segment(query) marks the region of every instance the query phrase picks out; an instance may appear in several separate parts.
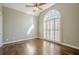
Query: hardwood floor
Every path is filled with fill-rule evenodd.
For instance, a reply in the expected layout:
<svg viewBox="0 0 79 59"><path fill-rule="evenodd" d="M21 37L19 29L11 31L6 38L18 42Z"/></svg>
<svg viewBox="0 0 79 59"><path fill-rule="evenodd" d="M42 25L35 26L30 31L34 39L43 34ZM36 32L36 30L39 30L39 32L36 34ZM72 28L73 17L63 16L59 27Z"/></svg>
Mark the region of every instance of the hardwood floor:
<svg viewBox="0 0 79 59"><path fill-rule="evenodd" d="M39 39L34 39L36 40L29 40L15 43L5 45L1 48L0 49L0 54L5 55L79 55L79 50L78 50L71 48L61 45L55 44L51 42Z"/></svg>

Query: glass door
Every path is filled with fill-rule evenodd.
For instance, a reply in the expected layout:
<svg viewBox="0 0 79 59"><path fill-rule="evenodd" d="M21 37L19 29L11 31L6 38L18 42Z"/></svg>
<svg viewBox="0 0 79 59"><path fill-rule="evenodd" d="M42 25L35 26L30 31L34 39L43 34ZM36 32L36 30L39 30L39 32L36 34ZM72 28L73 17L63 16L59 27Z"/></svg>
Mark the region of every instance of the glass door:
<svg viewBox="0 0 79 59"><path fill-rule="evenodd" d="M56 10L51 10L53 11L49 11L45 16L43 24L44 22L44 29L43 27L44 34L44 38L48 40L55 41L59 42L60 40L60 13Z"/></svg>

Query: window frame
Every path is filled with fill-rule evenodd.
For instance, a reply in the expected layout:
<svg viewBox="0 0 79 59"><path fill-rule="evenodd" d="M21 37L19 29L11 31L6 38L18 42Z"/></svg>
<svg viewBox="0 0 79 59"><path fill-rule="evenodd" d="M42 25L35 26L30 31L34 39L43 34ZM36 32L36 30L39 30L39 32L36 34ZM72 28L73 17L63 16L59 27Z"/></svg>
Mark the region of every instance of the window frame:
<svg viewBox="0 0 79 59"><path fill-rule="evenodd" d="M55 10L51 10L45 14L46 14L44 18L44 22L43 23L44 23L44 28L43 29L44 30L44 35L43 35L45 39L45 35L47 40L47 36L49 34L49 36L50 36L50 33L52 31L53 32L54 31L54 34L53 35L54 37L53 38L55 40L56 34L55 34L56 31L59 31L60 32L60 26L62 25L60 24L61 22L60 22L61 16L58 10L55 9ZM47 25L47 21L48 23L53 20L53 22L54 24L52 26L54 26L54 28L53 29L50 29L50 24ZM51 16L52 14L49 13L52 13L52 11L53 11L54 13L56 13L56 12L59 13L59 15L57 15L55 14L56 16L55 17ZM56 30L56 22L59 22L59 29ZM47 35L47 32L46 31L49 31L49 33ZM56 21L56 19L59 19L58 21ZM46 29L48 27L49 29ZM46 26L46 28L45 27ZM50 37L49 38L50 39ZM49 14L50 14L50 15Z"/></svg>

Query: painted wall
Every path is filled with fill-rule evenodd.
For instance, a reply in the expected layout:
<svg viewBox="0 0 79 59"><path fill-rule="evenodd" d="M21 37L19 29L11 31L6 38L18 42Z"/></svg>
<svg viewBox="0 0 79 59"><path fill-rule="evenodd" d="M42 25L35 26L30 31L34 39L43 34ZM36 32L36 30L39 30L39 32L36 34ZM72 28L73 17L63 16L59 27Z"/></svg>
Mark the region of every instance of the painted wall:
<svg viewBox="0 0 79 59"><path fill-rule="evenodd" d="M68 4L64 3L62 4L56 4L48 9L44 11L41 13L40 12L39 19L39 23L40 21L39 26L40 24L39 29L39 37L42 38L43 38L43 23L44 15L50 10L56 9L59 10L60 14L61 12L61 36L62 34L61 38L61 42L63 42L74 46L78 46L79 48L79 29L78 31L79 25L78 27L79 23L79 4Z"/></svg>
<svg viewBox="0 0 79 59"><path fill-rule="evenodd" d="M3 7L3 42L9 42L18 40L27 39L25 40L32 38L36 38L37 32L36 34L37 29L36 31L36 25L35 27L36 24L35 19L36 21L35 16L25 14L25 13L12 9L5 7Z"/></svg>
<svg viewBox="0 0 79 59"><path fill-rule="evenodd" d="M78 39L79 39L79 19L78 20L77 23L78 24L77 27L78 27L78 30L77 30L78 31ZM79 18L79 15L77 15L78 17ZM78 10L79 10L79 7L78 7ZM79 14L79 11L78 11L78 14ZM79 5L79 4L78 4Z"/></svg>
<svg viewBox="0 0 79 59"><path fill-rule="evenodd" d="M2 25L3 24L2 21L3 21L2 18L2 6L0 6L0 48L2 45L2 41L3 37L2 39L3 34Z"/></svg>

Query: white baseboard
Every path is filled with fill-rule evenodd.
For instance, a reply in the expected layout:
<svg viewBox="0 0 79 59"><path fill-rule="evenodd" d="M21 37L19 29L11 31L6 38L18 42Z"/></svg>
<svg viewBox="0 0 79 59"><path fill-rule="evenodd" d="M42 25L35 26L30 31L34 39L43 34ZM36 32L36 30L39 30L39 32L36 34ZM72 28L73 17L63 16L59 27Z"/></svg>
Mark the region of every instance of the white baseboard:
<svg viewBox="0 0 79 59"><path fill-rule="evenodd" d="M79 47L72 45L65 43L57 42L55 43L59 43L59 44L67 46L72 48L77 49L79 50Z"/></svg>
<svg viewBox="0 0 79 59"><path fill-rule="evenodd" d="M36 38L30 38L26 39L22 39L13 41L7 42L2 43L2 45L13 43L26 40L34 39Z"/></svg>
<svg viewBox="0 0 79 59"><path fill-rule="evenodd" d="M66 46L76 49L78 49L79 51L79 47L77 46L71 45L66 43L58 42L55 41L55 42L56 43ZM46 41L49 41L54 42L54 41L48 40ZM45 39L46 40L45 38L39 38L41 39Z"/></svg>

